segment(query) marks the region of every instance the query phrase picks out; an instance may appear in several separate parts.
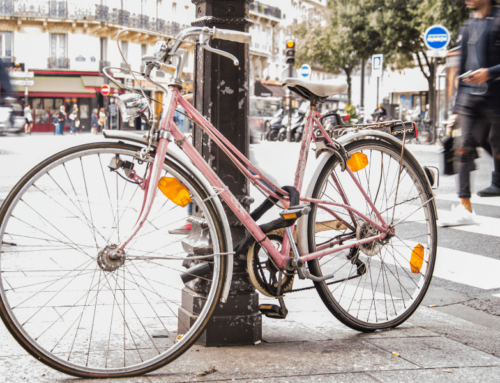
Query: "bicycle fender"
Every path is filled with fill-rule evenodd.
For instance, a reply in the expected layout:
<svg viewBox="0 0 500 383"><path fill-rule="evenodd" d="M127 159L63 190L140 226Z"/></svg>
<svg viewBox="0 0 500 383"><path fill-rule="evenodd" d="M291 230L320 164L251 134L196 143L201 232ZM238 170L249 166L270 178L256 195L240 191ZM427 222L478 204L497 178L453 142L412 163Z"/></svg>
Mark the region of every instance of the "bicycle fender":
<svg viewBox="0 0 500 383"><path fill-rule="evenodd" d="M167 155L176 162L188 172L196 176L202 183L205 188L212 198L218 214L222 222L225 232L227 233L226 238L227 251L229 254L224 256L226 262L227 272L222 292L221 301L225 303L229 295L233 271L233 245L229 223L221 202L219 198L211 185L204 175L193 165L189 159L176 145L173 144L168 146ZM111 130L106 129L102 131L105 138L109 138L135 142L144 145L148 145L148 133L144 134L139 134L125 131ZM156 147L156 144L152 144L151 147Z"/></svg>
<svg viewBox="0 0 500 383"><path fill-rule="evenodd" d="M378 130L361 130L355 133L349 133L342 136L337 139L344 147L353 142L366 139L382 140L391 143L398 150L402 150L402 141L396 138L392 135ZM303 184L308 185L307 189L303 190L300 198L311 198L313 193L314 188L323 168L331 157L337 154L332 150L326 150L329 148L324 148L317 156L317 166L308 183ZM308 237L308 223L307 216L299 218L297 225L297 246L300 256L309 254ZM416 170L421 173L422 178L426 180L424 187L433 195L433 191L428 179L420 163L417 161L419 168ZM438 219L435 199L432 200L436 214L436 220ZM405 149L411 153L406 147Z"/></svg>

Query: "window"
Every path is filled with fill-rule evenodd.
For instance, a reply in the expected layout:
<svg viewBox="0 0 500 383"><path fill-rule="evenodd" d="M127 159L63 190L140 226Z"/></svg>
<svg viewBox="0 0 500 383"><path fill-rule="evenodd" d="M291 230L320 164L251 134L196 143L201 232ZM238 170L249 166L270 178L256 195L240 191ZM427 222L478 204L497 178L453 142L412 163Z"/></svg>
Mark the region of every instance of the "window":
<svg viewBox="0 0 500 383"><path fill-rule="evenodd" d="M0 33L0 57L9 61L13 60L12 59L12 32L2 32L4 33Z"/></svg>
<svg viewBox="0 0 500 383"><path fill-rule="evenodd" d="M126 61L128 61L128 41L121 41L121 48L123 56Z"/></svg>
<svg viewBox="0 0 500 383"><path fill-rule="evenodd" d="M100 40L100 61L105 62L103 61L107 61L108 42L108 39L104 37L101 37Z"/></svg>
<svg viewBox="0 0 500 383"><path fill-rule="evenodd" d="M51 68L69 68L69 61L67 57L67 34L50 34L50 59L49 63Z"/></svg>
<svg viewBox="0 0 500 383"><path fill-rule="evenodd" d="M141 58L147 54L147 44L141 44Z"/></svg>
<svg viewBox="0 0 500 383"><path fill-rule="evenodd" d="M178 4L174 2L173 4L172 2L172 15L175 15L176 13L177 5Z"/></svg>

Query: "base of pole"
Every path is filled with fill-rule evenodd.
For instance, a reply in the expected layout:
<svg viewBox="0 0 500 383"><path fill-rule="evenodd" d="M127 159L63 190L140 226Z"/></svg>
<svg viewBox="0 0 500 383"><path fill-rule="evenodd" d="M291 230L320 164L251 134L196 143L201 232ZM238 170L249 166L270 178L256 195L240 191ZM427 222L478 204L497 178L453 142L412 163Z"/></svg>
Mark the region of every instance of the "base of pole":
<svg viewBox="0 0 500 383"><path fill-rule="evenodd" d="M259 305L258 292L252 292L252 293L240 295L230 295L226 303L219 302L205 330L195 344L210 347L252 345L260 343L262 336L262 316L258 309ZM205 298L191 289L184 287L182 297L182 306L178 310L178 330L179 334L183 334L187 332L196 319L196 315L200 312L205 302Z"/></svg>

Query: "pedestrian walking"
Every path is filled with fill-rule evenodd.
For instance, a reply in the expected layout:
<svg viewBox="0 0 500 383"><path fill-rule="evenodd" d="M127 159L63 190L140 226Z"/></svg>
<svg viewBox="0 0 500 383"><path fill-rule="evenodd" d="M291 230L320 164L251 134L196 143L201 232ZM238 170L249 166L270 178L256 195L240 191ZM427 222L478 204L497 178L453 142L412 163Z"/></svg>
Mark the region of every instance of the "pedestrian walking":
<svg viewBox="0 0 500 383"><path fill-rule="evenodd" d="M65 122L67 118L67 114L66 114L64 105L61 105L59 110L57 114L58 123L56 131L57 136L58 135L63 135Z"/></svg>
<svg viewBox="0 0 500 383"><path fill-rule="evenodd" d="M472 224L476 223L475 214L472 208L471 199L470 172L475 170L474 160L478 157L477 146L490 147L494 162L494 168L491 185L477 193L480 197L500 196L500 80L500 49L500 10L494 6L494 0L467 0L466 4L473 11L472 15L461 28L461 43L460 76L457 99L449 128L453 127L457 120L461 133L454 142L455 158L459 181L458 194L461 203L453 209L452 218L447 222L441 222L441 226L452 226ZM484 144L485 136L488 137L489 146Z"/></svg>
<svg viewBox="0 0 500 383"><path fill-rule="evenodd" d="M80 131L79 126L80 128L80 120L78 114L78 106L75 104L73 107L72 113L70 114L69 118L71 122L70 123L70 132L73 134L75 134Z"/></svg>
<svg viewBox="0 0 500 383"><path fill-rule="evenodd" d="M98 115L98 111L96 107L95 109L93 109L91 116L91 133L93 134L97 134L99 130L98 122L99 118Z"/></svg>
<svg viewBox="0 0 500 383"><path fill-rule="evenodd" d="M101 107L99 112L98 127L98 132L100 133L105 127L107 116L106 118L105 108L103 107Z"/></svg>
<svg viewBox="0 0 500 383"><path fill-rule="evenodd" d="M31 130L33 126L33 116L31 108L29 104L26 104L24 110L25 124L24 129L25 127L25 133L31 135Z"/></svg>

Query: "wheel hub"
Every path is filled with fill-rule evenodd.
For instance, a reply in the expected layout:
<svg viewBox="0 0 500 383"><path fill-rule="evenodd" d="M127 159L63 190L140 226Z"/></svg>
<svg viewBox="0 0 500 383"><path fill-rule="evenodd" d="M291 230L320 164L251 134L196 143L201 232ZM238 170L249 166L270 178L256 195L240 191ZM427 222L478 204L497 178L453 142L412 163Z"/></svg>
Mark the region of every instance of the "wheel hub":
<svg viewBox="0 0 500 383"><path fill-rule="evenodd" d="M126 259L122 256L112 259L109 255L117 249L117 245L109 245L102 249L99 253L97 259L98 264L100 268L104 271L110 272L114 271L123 265Z"/></svg>
<svg viewBox="0 0 500 383"><path fill-rule="evenodd" d="M382 232L368 221L359 221L356 230L356 236L358 240L362 240L371 237L379 235ZM373 256L380 253L381 250L387 241L385 240L376 240L371 242L359 245L359 249L367 256ZM373 221L378 222L375 216L369 216Z"/></svg>

